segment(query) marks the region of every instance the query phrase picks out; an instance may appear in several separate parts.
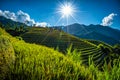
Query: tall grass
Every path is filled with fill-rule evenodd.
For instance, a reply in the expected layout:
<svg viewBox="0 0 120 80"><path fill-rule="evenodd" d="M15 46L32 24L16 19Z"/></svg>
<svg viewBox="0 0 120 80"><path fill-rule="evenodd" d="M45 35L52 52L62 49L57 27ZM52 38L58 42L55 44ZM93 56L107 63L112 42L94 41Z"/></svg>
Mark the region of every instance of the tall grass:
<svg viewBox="0 0 120 80"><path fill-rule="evenodd" d="M71 59L67 57L61 53L58 52L53 50L46 47L40 46L33 44L24 43L23 41L18 41L20 42L14 42L13 46L16 54L16 60L14 65L11 65L10 71L7 76L6 79L11 80L15 79L18 80L50 80L59 79L57 80L69 79L73 80L84 79L92 79L92 76L88 75L91 73L85 67L77 63L76 63ZM88 73L85 72L88 71Z"/></svg>
<svg viewBox="0 0 120 80"><path fill-rule="evenodd" d="M15 59L14 63L11 64L10 63L8 68L9 70L4 73L7 73L4 77L4 79L2 77L1 80L10 80L120 80L120 58L118 59L114 59L113 62L113 66L110 67L111 63L108 64L110 64L109 66L106 62L102 67L102 71L96 66L95 66L94 62L91 61L91 56L89 59L89 64L88 66L83 64L82 57L82 52L78 52L77 50L71 50L73 46L69 46L71 47L67 49L67 54L65 55L55 50L44 46L33 44L25 43L24 41L16 39L10 36L4 31L0 29L1 36L2 35L7 35L5 36L9 37L4 39L8 39L9 43L10 43L10 50L15 49L11 52L14 53ZM92 51L94 50L91 50L87 48L86 50ZM7 46L3 46L8 49L9 47ZM0 61L3 57L0 56ZM5 58L8 60L11 58ZM0 43L0 44L1 45L3 42ZM0 53L0 54L4 54L2 53L4 52ZM0 72L1 73L3 73L4 72ZM88 51L83 51L86 52ZM0 39L2 39L1 37ZM94 47L93 49L95 49ZM95 51L97 51L96 49ZM2 65L4 65L3 63Z"/></svg>
<svg viewBox="0 0 120 80"><path fill-rule="evenodd" d="M1 35L0 36L0 79L3 79L7 76L4 76L8 73L6 72L9 72L9 68L12 63L14 63L15 58L14 51L14 50L11 43L10 42L8 37L4 35L5 36Z"/></svg>
<svg viewBox="0 0 120 80"><path fill-rule="evenodd" d="M117 58L117 59L110 60L108 64L105 59L104 63L105 62L101 67L101 68L95 64L92 58L94 56L89 56L88 61L88 65L83 65L87 68L88 68L86 72L86 73L89 72L90 72L90 75L88 76L92 76L92 80L120 80L120 56L118 57ZM72 59L75 63L80 63L78 64L82 65L82 55L81 57L82 53L80 52L76 52L76 50L72 52L69 51L71 51L71 47L72 47L71 45L68 49L68 53L67 56Z"/></svg>

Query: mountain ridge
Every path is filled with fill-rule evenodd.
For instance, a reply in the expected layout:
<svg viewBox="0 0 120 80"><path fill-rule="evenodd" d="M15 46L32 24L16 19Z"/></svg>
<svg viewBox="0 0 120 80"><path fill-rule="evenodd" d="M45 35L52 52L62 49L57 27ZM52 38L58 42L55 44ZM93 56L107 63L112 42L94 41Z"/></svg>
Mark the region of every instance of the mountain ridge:
<svg viewBox="0 0 120 80"><path fill-rule="evenodd" d="M66 32L68 32L68 33L81 38L81 37L87 39L94 39L95 38L97 39L94 40L99 40L103 41L112 45L116 44L120 42L120 37L119 33L120 35L120 30L109 27L109 26L95 25L92 24L87 26L87 25L75 23L75 24L70 25L66 26L63 27L65 28L61 29ZM93 35L94 34L98 33L97 34L96 36L94 36L94 38L90 37L92 32ZM105 37L100 39L96 38L97 36L98 37L98 36L102 37L103 36ZM110 43L109 41L111 41L108 39L110 39L114 42ZM105 39L108 41L103 40Z"/></svg>
<svg viewBox="0 0 120 80"><path fill-rule="evenodd" d="M89 39L100 40L111 45L114 45L120 43L120 37L119 33L120 35L120 30L112 28L108 26L103 26L98 24L96 25L92 25L94 24L87 25L76 23L66 26L52 26L52 28L56 28L57 29L62 30L68 33L78 37L80 38ZM9 23L9 27L14 27L16 24L18 28L20 25L24 26L22 25L26 26L24 23L16 22L10 19L8 19L2 16L0 16L0 23L1 23L5 26L7 26ZM92 37L91 38L92 33L93 35L96 34L97 34L96 36ZM101 37L100 39L98 38Z"/></svg>
<svg viewBox="0 0 120 80"><path fill-rule="evenodd" d="M13 21L12 19L8 19L2 16L0 16L0 23L1 23L5 26L7 26L9 24L10 27L14 27L15 25L20 26L22 25L27 26L26 24L19 22Z"/></svg>

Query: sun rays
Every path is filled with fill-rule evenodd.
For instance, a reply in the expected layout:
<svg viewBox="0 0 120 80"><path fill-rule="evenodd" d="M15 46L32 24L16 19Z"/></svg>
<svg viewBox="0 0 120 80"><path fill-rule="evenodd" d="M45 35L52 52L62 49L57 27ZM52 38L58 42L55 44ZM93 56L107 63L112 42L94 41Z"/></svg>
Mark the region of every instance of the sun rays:
<svg viewBox="0 0 120 80"><path fill-rule="evenodd" d="M57 10L56 12L61 15L61 16L56 23L57 24L63 19L67 20L66 21L66 25L68 25L69 20L71 17L72 19L75 13L76 11L77 13L77 10L73 4L71 1L71 3L69 2L62 2L64 3L59 2L59 6L60 5ZM68 18L69 18L69 19L68 20Z"/></svg>

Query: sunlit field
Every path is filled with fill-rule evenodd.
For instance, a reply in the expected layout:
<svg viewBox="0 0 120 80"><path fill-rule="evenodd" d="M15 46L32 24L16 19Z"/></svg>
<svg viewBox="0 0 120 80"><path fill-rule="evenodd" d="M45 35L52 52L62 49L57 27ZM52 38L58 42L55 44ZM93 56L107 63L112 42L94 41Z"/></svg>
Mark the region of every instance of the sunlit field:
<svg viewBox="0 0 120 80"><path fill-rule="evenodd" d="M120 80L120 14L120 0L0 0L0 80Z"/></svg>
<svg viewBox="0 0 120 80"><path fill-rule="evenodd" d="M0 57L0 70L2 73L1 75L0 73L0 78L4 80L14 80L12 79L19 80L57 80L55 79L62 80L85 80L119 80L120 78L120 63L119 58L111 60L113 61L112 67L110 63L109 64L105 63L100 67L102 68L97 67L94 63L91 58L85 58L88 57L88 54L92 54L92 52L96 51L100 52L100 50L99 46L95 51L95 48L93 48L81 49L81 52L76 52L75 50L71 52L71 46L67 49L67 53L65 56L64 54L59 52L56 50L39 45L34 44L30 44L11 36L2 29L0 28L0 51L1 52ZM85 59L89 59L88 61L88 65L84 64L83 65ZM104 56L104 53L101 52L101 53L99 54ZM96 55L96 57L98 56L99 57L99 55ZM97 60L100 59L98 57Z"/></svg>

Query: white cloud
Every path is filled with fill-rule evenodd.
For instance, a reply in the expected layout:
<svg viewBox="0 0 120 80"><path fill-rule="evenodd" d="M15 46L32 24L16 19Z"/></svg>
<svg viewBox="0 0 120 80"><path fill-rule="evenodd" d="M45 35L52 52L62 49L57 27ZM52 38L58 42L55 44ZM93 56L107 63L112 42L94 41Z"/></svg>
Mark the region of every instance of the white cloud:
<svg viewBox="0 0 120 80"><path fill-rule="evenodd" d="M29 14L24 12L20 10L16 13L8 11L4 11L0 10L0 16L3 16L7 18L8 19L10 19L14 21L24 23L29 26L33 26L34 25L44 27L49 26L49 24L45 22L35 22L34 19L31 19Z"/></svg>
<svg viewBox="0 0 120 80"><path fill-rule="evenodd" d="M35 23L35 21L34 20L30 18L29 14L26 13L20 10L20 11L17 12L16 17L17 17L16 21L27 24L28 25L34 25Z"/></svg>
<svg viewBox="0 0 120 80"><path fill-rule="evenodd" d="M44 22L36 22L36 26L44 27L49 26L50 26L48 23Z"/></svg>
<svg viewBox="0 0 120 80"><path fill-rule="evenodd" d="M105 26L109 26L113 24L113 20L114 16L117 16L117 14L112 13L107 16L103 18L101 25Z"/></svg>
<svg viewBox="0 0 120 80"><path fill-rule="evenodd" d="M4 11L0 10L0 16L3 16L7 18L15 21L16 19L16 17L15 13L7 11Z"/></svg>

